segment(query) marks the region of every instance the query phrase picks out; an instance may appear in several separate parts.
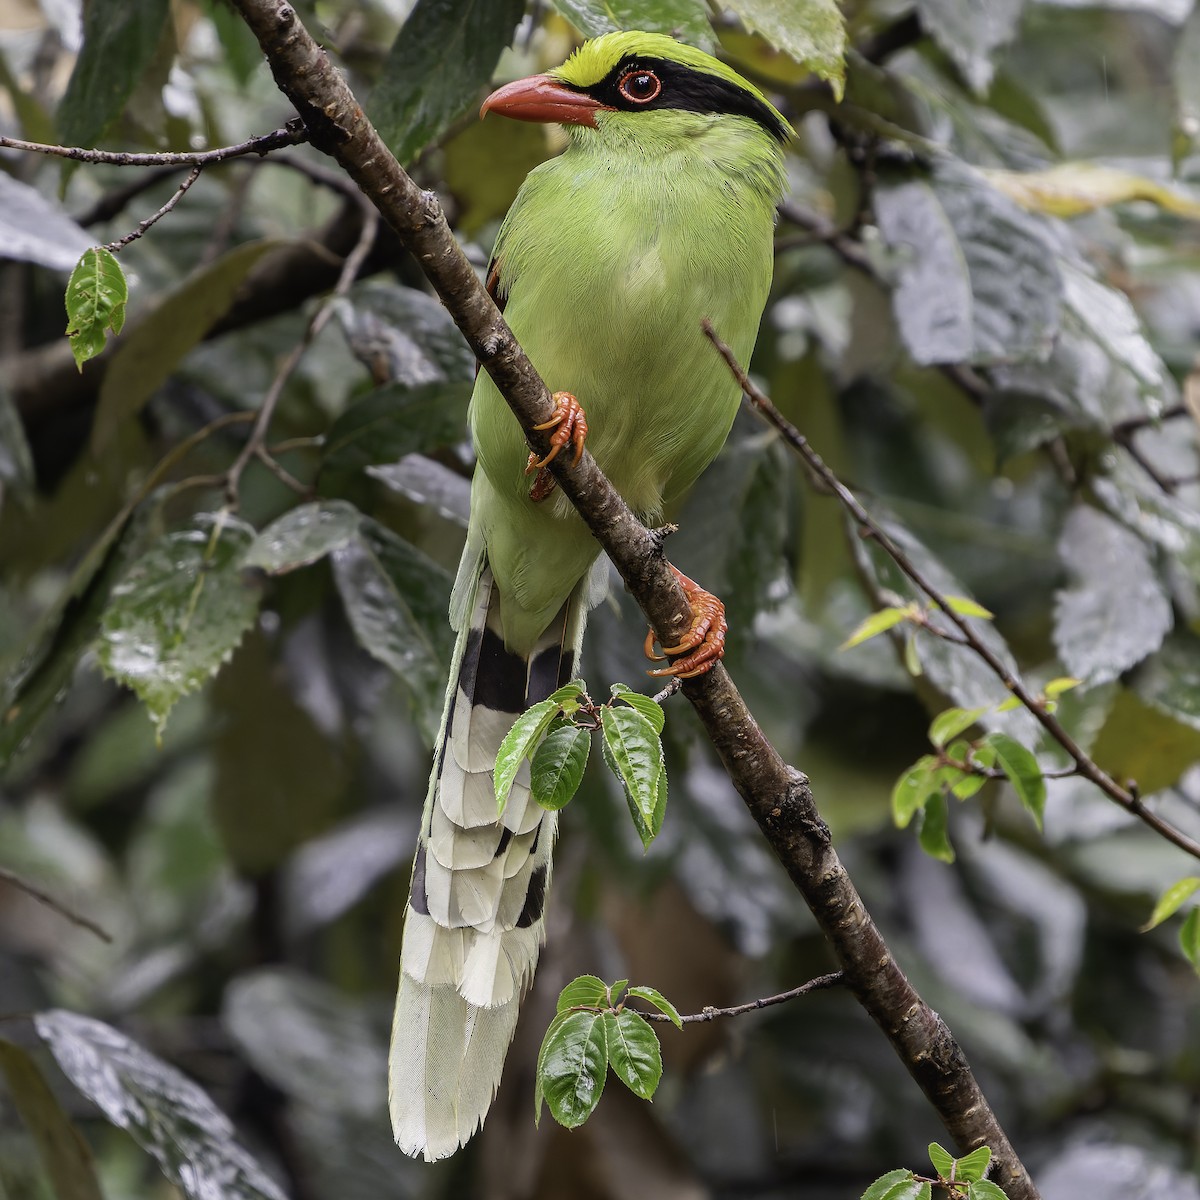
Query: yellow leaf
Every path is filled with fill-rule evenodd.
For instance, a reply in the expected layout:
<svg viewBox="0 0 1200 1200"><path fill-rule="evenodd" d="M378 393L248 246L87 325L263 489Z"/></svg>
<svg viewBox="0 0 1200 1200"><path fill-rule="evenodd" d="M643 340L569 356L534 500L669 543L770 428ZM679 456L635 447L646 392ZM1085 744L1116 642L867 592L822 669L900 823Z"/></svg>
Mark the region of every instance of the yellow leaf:
<svg viewBox="0 0 1200 1200"><path fill-rule="evenodd" d="M1020 172L994 169L982 172L994 186L1025 208L1062 217L1075 216L1115 204L1135 200L1149 201L1174 214L1192 219L1200 219L1200 202L1151 179L1131 172L1094 163L1077 161L1063 163L1044 171Z"/></svg>

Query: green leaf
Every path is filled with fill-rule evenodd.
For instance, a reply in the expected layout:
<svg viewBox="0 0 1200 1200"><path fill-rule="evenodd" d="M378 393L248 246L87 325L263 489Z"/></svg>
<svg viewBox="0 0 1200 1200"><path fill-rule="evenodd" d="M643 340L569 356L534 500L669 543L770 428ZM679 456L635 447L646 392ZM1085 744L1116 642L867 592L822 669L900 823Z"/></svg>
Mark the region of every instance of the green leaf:
<svg viewBox="0 0 1200 1200"><path fill-rule="evenodd" d="M1179 942L1182 953L1200 976L1200 908L1193 908L1187 915L1179 931Z"/></svg>
<svg viewBox="0 0 1200 1200"><path fill-rule="evenodd" d="M1176 913L1181 907L1200 887L1200 876L1192 876L1180 880L1168 887L1158 900L1149 919L1141 928L1141 932L1148 932Z"/></svg>
<svg viewBox="0 0 1200 1200"><path fill-rule="evenodd" d="M1057 593L1054 618L1054 645L1067 671L1093 685L1114 680L1158 649L1174 623L1171 602L1155 571L1146 543L1122 524L1093 507L1080 503L1069 514L1057 547L1070 578L1070 585ZM1122 570L1113 570L1113 563L1122 563Z"/></svg>
<svg viewBox="0 0 1200 1200"><path fill-rule="evenodd" d="M973 1183L983 1179L986 1174L992 1158L992 1152L989 1146L985 1145L977 1148L968 1154L956 1160L955 1180Z"/></svg>
<svg viewBox="0 0 1200 1200"><path fill-rule="evenodd" d="M574 979L563 988L558 998L556 1012L561 1014L577 1007L598 1008L607 1008L609 1003L609 994L608 985L599 977L592 975L582 975Z"/></svg>
<svg viewBox="0 0 1200 1200"><path fill-rule="evenodd" d="M258 534L245 555L243 566L264 570L271 575L280 575L311 564L332 553L349 545L359 537L362 515L352 504L337 499L303 504L290 510Z"/></svg>
<svg viewBox="0 0 1200 1200"><path fill-rule="evenodd" d="M65 300L68 323L66 331L77 367L82 370L84 362L99 355L104 348L108 328L116 335L120 333L125 321L125 308L128 298L128 286L122 269L113 254L102 247L93 247L82 254L67 283Z"/></svg>
<svg viewBox="0 0 1200 1200"><path fill-rule="evenodd" d="M938 789L933 775L938 762L933 756L925 755L899 778L893 788L891 799L892 814L897 827L904 828L910 823L914 815L923 808L930 796L936 794Z"/></svg>
<svg viewBox="0 0 1200 1200"><path fill-rule="evenodd" d="M863 620L838 648L842 651L855 647L892 628L915 615L917 610L911 605L884 608L873 613Z"/></svg>
<svg viewBox="0 0 1200 1200"><path fill-rule="evenodd" d="M88 1145L62 1108L34 1059L20 1047L0 1039L0 1064L12 1103L33 1140L43 1167L53 1186L56 1200L103 1200Z"/></svg>
<svg viewBox="0 0 1200 1200"><path fill-rule="evenodd" d="M517 773L522 763L532 752L559 712L559 706L553 699L547 699L532 706L518 718L503 740L497 753L494 771L494 783L498 815L503 813Z"/></svg>
<svg viewBox="0 0 1200 1200"><path fill-rule="evenodd" d="M1142 795L1149 795L1173 784L1200 759L1200 728L1155 703L1147 704L1138 696L1122 687L1118 692L1092 748L1092 758L1119 782L1135 781Z"/></svg>
<svg viewBox="0 0 1200 1200"><path fill-rule="evenodd" d="M651 1099L661 1078L663 1069L659 1040L649 1023L642 1016L627 1008L619 1013L611 1012L605 1014L608 1061L615 1073L635 1095L647 1100Z"/></svg>
<svg viewBox="0 0 1200 1200"><path fill-rule="evenodd" d="M972 598L960 596L945 596L944 598L950 610L961 616L990 620L994 620L994 614Z"/></svg>
<svg viewBox="0 0 1200 1200"><path fill-rule="evenodd" d="M844 92L846 36L844 18L835 0L729 0L728 4L749 31L759 33L771 44L830 83L835 99L840 101Z"/></svg>
<svg viewBox="0 0 1200 1200"><path fill-rule="evenodd" d="M647 847L661 828L662 811L665 806L665 774L661 744L652 723L636 709L624 707L605 707L600 712L604 743L609 758L624 786L631 813L643 845Z"/></svg>
<svg viewBox="0 0 1200 1200"><path fill-rule="evenodd" d="M988 710L987 706L970 709L952 708L944 711L935 718L929 728L929 741L936 747L942 748L947 742L961 734L978 720Z"/></svg>
<svg viewBox="0 0 1200 1200"><path fill-rule="evenodd" d="M282 245L277 239L264 239L240 245L197 271L161 301L133 328L116 350L101 383L92 427L91 448L97 456L108 446L118 426L138 413L146 402L233 303L248 273L266 254Z"/></svg>
<svg viewBox="0 0 1200 1200"><path fill-rule="evenodd" d="M682 1029L682 1020L677 1008L656 989L643 985L639 985L630 988L628 994L630 998L637 997L645 1000L667 1016L677 1028Z"/></svg>
<svg viewBox="0 0 1200 1200"><path fill-rule="evenodd" d="M1041 768L1032 752L1007 734L994 730L985 737L983 744L991 747L995 753L997 764L1004 773L1024 807L1031 813L1040 831L1042 825L1046 794L1045 780Z"/></svg>
<svg viewBox="0 0 1200 1200"><path fill-rule="evenodd" d="M333 576L350 624L362 647L401 677L412 692L424 732L432 743L439 725L447 670L453 651L454 636L445 617L451 586L449 573L408 542L374 520L363 517L358 540L332 551Z"/></svg>
<svg viewBox="0 0 1200 1200"><path fill-rule="evenodd" d="M982 364L1039 361L1049 355L1060 320L1063 286L1052 234L1045 219L1025 211L962 163L939 162L931 175L885 179L875 198L875 210L882 239L900 257L891 303L901 337L914 362L924 365L951 362Z"/></svg>
<svg viewBox="0 0 1200 1200"><path fill-rule="evenodd" d="M993 76L992 58L995 51L1012 39L1016 32L1025 0L990 0L984 5L978 5L971 0L916 0L922 29L927 31L950 57L974 92L980 95L986 92Z"/></svg>
<svg viewBox="0 0 1200 1200"><path fill-rule="evenodd" d="M946 863L955 862L955 853L948 836L948 803L944 794L940 791L929 796L923 810L918 840L923 850L932 857Z"/></svg>
<svg viewBox="0 0 1200 1200"><path fill-rule="evenodd" d="M554 7L569 22L588 38L619 30L643 30L647 32L665 33L709 51L713 49L713 35L702 0L553 0Z"/></svg>
<svg viewBox="0 0 1200 1200"><path fill-rule="evenodd" d="M607 1072L608 1055L606 1014L598 1012L571 1012L558 1015L549 1027L538 1057L537 1078L539 1095L535 1097L536 1110L540 1117L540 1102L543 1097L555 1119L566 1128L573 1129L582 1124L593 1111L601 1096Z"/></svg>
<svg viewBox="0 0 1200 1200"><path fill-rule="evenodd" d="M996 1183L983 1179L972 1180L967 1189L967 1200L1007 1200L1005 1193Z"/></svg>
<svg viewBox="0 0 1200 1200"><path fill-rule="evenodd" d="M876 1179L863 1194L861 1200L931 1200L931 1184L917 1181L912 1171L904 1169L896 1169Z"/></svg>
<svg viewBox="0 0 1200 1200"><path fill-rule="evenodd" d="M652 725L656 733L661 735L665 722L665 712L662 706L655 702L653 698L634 691L626 685L619 683L611 685L611 695L638 710Z"/></svg>
<svg viewBox="0 0 1200 1200"><path fill-rule="evenodd" d="M568 717L579 709L581 700L586 694L586 683L581 679L576 679L571 681L551 694L548 698L559 706Z"/></svg>
<svg viewBox="0 0 1200 1200"><path fill-rule="evenodd" d="M318 484L325 493L337 486L339 478L356 473L371 464L393 463L411 453L429 451L463 440L472 385L460 381L431 383L411 389L404 385L390 385L377 389L350 406L336 419L325 437Z"/></svg>
<svg viewBox="0 0 1200 1200"><path fill-rule="evenodd" d="M35 1027L64 1073L83 1095L96 1104L112 1124L129 1132L136 1142L155 1158L164 1176L192 1200L210 1200L214 1197L236 1197L240 1200L285 1200L284 1193L236 1139L232 1123L204 1091L184 1075L111 1026L94 1019L63 1010L51 1010L34 1014Z"/></svg>
<svg viewBox="0 0 1200 1200"><path fill-rule="evenodd" d="M942 1179L949 1179L954 1168L956 1158L938 1143L933 1142L928 1145L927 1151L930 1161L934 1169Z"/></svg>
<svg viewBox="0 0 1200 1200"><path fill-rule="evenodd" d="M1047 698L1055 698L1080 685L1081 680L1071 677L1058 677L1044 684L1042 692Z"/></svg>
<svg viewBox="0 0 1200 1200"><path fill-rule="evenodd" d="M538 804L551 811L560 810L573 798L582 780L591 745L590 733L572 724L566 724L549 732L531 758L531 793Z"/></svg>
<svg viewBox="0 0 1200 1200"><path fill-rule="evenodd" d="M168 0L91 0L83 9L83 43L57 113L59 135L66 144L93 147L125 108L126 104L152 63L165 28L169 7Z"/></svg>
<svg viewBox="0 0 1200 1200"><path fill-rule="evenodd" d="M242 577L241 559L254 536L254 529L225 512L199 517L197 526L165 535L137 560L114 590L101 619L97 658L106 674L134 690L144 703L160 737L175 701L201 686L226 662L256 620L260 593Z"/></svg>
<svg viewBox="0 0 1200 1200"><path fill-rule="evenodd" d="M502 50L509 45L524 10L523 0L417 0L389 51L368 105L368 115L401 164L408 166L419 151L445 133L457 119L478 106L480 89L490 80Z"/></svg>

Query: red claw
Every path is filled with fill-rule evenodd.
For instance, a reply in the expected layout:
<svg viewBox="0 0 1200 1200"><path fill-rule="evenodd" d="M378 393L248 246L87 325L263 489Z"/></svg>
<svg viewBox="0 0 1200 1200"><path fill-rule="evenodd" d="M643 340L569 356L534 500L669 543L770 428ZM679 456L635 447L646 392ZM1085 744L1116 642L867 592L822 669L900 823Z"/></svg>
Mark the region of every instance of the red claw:
<svg viewBox="0 0 1200 1200"><path fill-rule="evenodd" d="M525 474L537 473L537 478L532 486L530 494L534 503L543 500L554 488L554 479L545 468L567 444L574 447L572 466L576 466L581 459L588 430L588 426L584 412L575 396L567 392L555 392L552 397L555 406L554 415L550 420L534 427L539 430L555 429L550 439L550 451L541 459L534 453L530 452Z"/></svg>
<svg viewBox="0 0 1200 1200"><path fill-rule="evenodd" d="M685 655L672 664L649 672L653 676L672 676L683 680L704 674L723 658L725 637L728 629L723 602L671 566L672 570L688 598L692 611L692 623L676 645L662 647L662 655L654 654L655 635L652 629L647 635L644 647L646 658L661 662L666 656Z"/></svg>

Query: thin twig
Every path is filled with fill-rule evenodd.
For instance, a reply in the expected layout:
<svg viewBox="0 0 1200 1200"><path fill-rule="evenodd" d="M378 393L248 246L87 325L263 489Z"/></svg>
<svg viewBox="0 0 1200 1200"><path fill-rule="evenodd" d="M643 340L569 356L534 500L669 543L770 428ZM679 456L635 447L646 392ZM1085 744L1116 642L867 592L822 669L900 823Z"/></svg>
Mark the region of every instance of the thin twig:
<svg viewBox="0 0 1200 1200"><path fill-rule="evenodd" d="M15 886L73 923L87 930L105 942L111 944L114 938L98 924L22 877L5 868L0 867L0 879Z"/></svg>
<svg viewBox="0 0 1200 1200"><path fill-rule="evenodd" d="M1075 762L1076 773L1094 783L1109 798L1190 855L1200 860L1200 844L1144 806L1135 789L1121 786L1084 752L1062 725L1007 667L904 553L796 429L752 381L707 319L701 322L705 333L722 357L756 410L774 426L848 511L862 530L869 534L905 574L940 610L957 629L969 647L989 668Z"/></svg>
<svg viewBox="0 0 1200 1200"><path fill-rule="evenodd" d="M150 228L172 210L183 196L198 179L204 168L202 164L197 164L167 201L152 215L139 223L135 229L121 238L107 244L106 248L113 253L118 253L126 246L143 235Z"/></svg>
<svg viewBox="0 0 1200 1200"><path fill-rule="evenodd" d="M785 1003L804 995L842 985L845 981L844 972L838 971L818 977L785 992L726 1008L706 1007L699 1013L680 1016L682 1024L707 1022L720 1018L731 1017ZM640 1016L652 1021L671 1021L666 1013L637 1010Z"/></svg>
<svg viewBox="0 0 1200 1200"><path fill-rule="evenodd" d="M312 343L331 318L335 302L345 295L356 278L374 243L379 228L379 215L376 209L364 201L364 219L358 242L346 258L334 289L310 320L303 334L284 360L263 399L249 437L238 456L230 467L226 479L226 498L230 508L237 509L241 476L252 458L257 458L288 486L306 496L311 491L292 477L266 450L266 437L276 408L284 388Z"/></svg>
<svg viewBox="0 0 1200 1200"><path fill-rule="evenodd" d="M302 122L295 118L284 127L235 145L205 151L139 153L117 152L39 143L0 135L0 148L49 155L92 164L138 167L155 167L169 165L203 166L250 154L264 155L281 147L299 144L307 140L307 132Z"/></svg>

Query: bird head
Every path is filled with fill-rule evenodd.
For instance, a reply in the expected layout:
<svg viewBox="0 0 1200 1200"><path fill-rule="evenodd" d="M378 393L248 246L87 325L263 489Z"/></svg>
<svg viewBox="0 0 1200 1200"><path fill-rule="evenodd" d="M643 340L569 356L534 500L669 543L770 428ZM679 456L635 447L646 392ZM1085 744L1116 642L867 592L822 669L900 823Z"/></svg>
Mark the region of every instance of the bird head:
<svg viewBox="0 0 1200 1200"><path fill-rule="evenodd" d="M791 135L787 122L759 90L724 63L702 51L661 34L631 31L610 33L584 43L563 65L545 74L515 81L491 93L481 107L481 117L492 111L518 120L562 123L571 131L617 129L629 132L665 124L665 114L674 114L673 123L682 126L699 118L715 118L724 115L749 119L779 145Z"/></svg>

